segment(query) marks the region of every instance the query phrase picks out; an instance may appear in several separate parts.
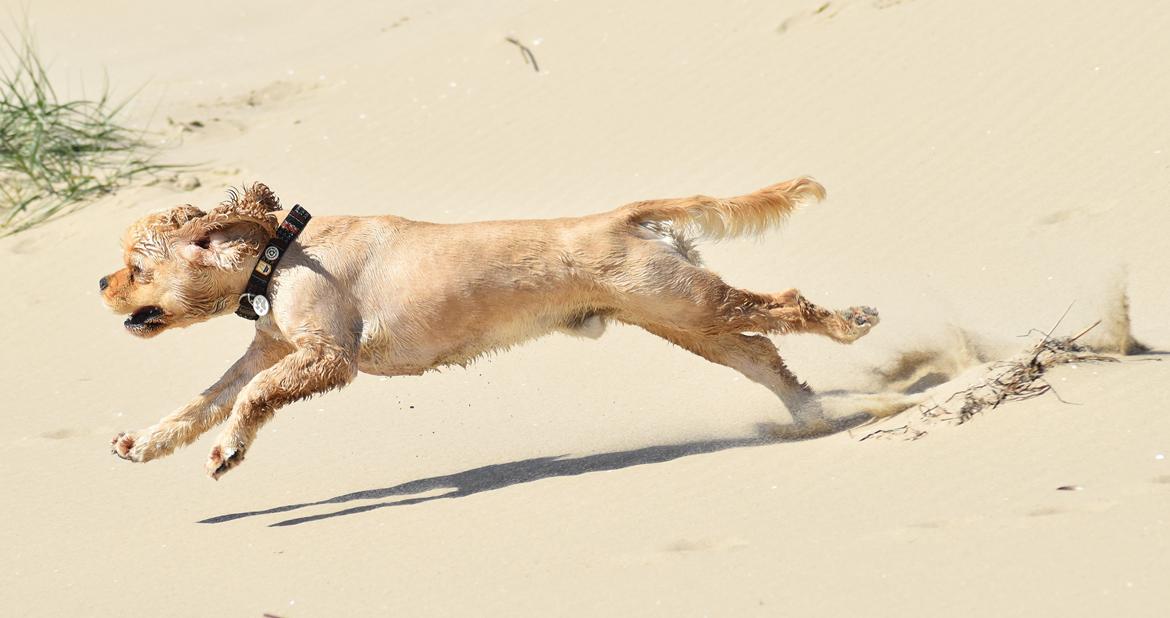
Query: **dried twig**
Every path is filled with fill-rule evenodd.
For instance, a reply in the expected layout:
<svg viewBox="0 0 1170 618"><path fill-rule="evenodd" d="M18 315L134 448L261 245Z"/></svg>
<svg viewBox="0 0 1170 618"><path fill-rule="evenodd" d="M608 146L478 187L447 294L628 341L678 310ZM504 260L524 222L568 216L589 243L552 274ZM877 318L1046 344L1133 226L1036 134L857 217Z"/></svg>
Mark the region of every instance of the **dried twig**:
<svg viewBox="0 0 1170 618"><path fill-rule="evenodd" d="M877 430L869 433L858 440L863 441L872 438L901 438L910 441L916 440L926 435L926 431L916 429L911 427L907 424L896 428Z"/></svg>
<svg viewBox="0 0 1170 618"><path fill-rule="evenodd" d="M513 37L506 37L506 41L515 45L519 48L525 60L526 64L530 64L537 73L539 73L539 68L533 52L529 48Z"/></svg>

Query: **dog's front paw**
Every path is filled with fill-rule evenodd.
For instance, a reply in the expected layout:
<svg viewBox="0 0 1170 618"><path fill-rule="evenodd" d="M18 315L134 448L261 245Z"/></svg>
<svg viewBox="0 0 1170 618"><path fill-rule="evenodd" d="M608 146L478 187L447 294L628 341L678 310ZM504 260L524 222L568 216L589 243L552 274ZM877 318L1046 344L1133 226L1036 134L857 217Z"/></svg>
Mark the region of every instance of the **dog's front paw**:
<svg viewBox="0 0 1170 618"><path fill-rule="evenodd" d="M207 473L213 480L217 480L224 474L241 463L244 458L245 448L239 445L233 446L216 445L212 450L209 456L206 466Z"/></svg>
<svg viewBox="0 0 1170 618"><path fill-rule="evenodd" d="M880 322L878 311L872 307L860 306L837 312L842 321L842 325L834 338L843 343L851 343L864 336L875 326Z"/></svg>
<svg viewBox="0 0 1170 618"><path fill-rule="evenodd" d="M138 462L144 461L143 456L143 444L145 441L135 432L120 432L111 440L111 453L121 458L129 461Z"/></svg>

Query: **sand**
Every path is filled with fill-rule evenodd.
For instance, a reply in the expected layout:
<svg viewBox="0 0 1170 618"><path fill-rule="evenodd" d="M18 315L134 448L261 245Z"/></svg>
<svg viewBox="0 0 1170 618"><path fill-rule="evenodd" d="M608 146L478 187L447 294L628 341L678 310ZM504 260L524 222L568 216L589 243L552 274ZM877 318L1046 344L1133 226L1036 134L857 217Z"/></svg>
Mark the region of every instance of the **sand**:
<svg viewBox="0 0 1170 618"><path fill-rule="evenodd" d="M198 164L177 183L137 184L30 233L0 240L3 338L0 433L11 459L0 479L6 509L0 532L0 614L15 616L146 616L571 615L1161 616L1170 600L1170 379L1166 243L1170 227L1170 14L1161 3L873 1L707 3L425 2L292 5L286 2L88 3L42 0L28 8L41 46L64 90L77 93L106 71L116 92L140 90L128 114L162 145L164 161ZM789 418L769 392L635 329L617 326L598 342L553 336L471 366L413 378L362 377L345 390L285 408L262 432L245 464L216 484L202 473L211 435L166 460L133 466L108 454L114 432L145 427L211 383L245 348L252 324L230 317L147 341L131 338L98 300L97 278L118 267L119 234L137 215L178 202L212 206L228 186L258 180L316 213L387 213L442 222L582 214L643 198L743 192L799 174L813 174L831 194L766 239L705 246L707 262L734 284L768 291L796 287L823 306L875 305L884 322L851 348L801 336L778 340L793 370L821 391L890 395L910 390L933 402L966 387L1069 311L1054 334L1068 334L1103 319L1088 339L1106 350L1136 339L1154 351L1115 363L1063 365L1046 376L1058 393L1007 404L960 425L937 423L921 439L860 439L870 430L903 425L907 416L814 441L759 443L756 425ZM528 46L539 63L537 73L508 36Z"/></svg>

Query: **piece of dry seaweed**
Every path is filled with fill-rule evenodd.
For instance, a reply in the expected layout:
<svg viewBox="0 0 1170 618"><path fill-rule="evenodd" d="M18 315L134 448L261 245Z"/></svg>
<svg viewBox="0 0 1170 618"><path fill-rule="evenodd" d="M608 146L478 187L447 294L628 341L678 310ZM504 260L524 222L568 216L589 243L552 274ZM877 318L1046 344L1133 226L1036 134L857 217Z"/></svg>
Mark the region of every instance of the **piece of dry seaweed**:
<svg viewBox="0 0 1170 618"><path fill-rule="evenodd" d="M911 425L944 422L960 424L989 409L994 409L1005 402L1030 399L1051 392L1061 401L1066 403L1043 376L1051 368L1057 365L1082 362L1119 362L1116 358L1095 353L1076 341L1098 325L1100 320L1072 337L1054 338L1050 335L1059 324L1059 320L1028 352L1015 359L994 364L983 381L955 393L940 403L919 405L917 418L903 426L873 431L859 439L882 438L900 438L915 441L927 432Z"/></svg>

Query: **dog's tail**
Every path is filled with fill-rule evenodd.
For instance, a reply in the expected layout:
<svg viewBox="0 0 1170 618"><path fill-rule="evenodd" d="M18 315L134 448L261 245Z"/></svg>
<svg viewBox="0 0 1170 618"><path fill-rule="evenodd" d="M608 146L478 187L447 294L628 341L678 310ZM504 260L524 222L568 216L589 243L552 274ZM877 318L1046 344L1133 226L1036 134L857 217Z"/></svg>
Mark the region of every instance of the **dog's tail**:
<svg viewBox="0 0 1170 618"><path fill-rule="evenodd" d="M627 205L618 210L632 225L656 222L670 222L679 226L695 230L699 236L714 239L720 239L760 233L783 222L796 206L811 199L822 200L826 194L824 187L810 177L801 177L764 188L749 194L731 198L721 199L701 195L687 198L640 201Z"/></svg>

